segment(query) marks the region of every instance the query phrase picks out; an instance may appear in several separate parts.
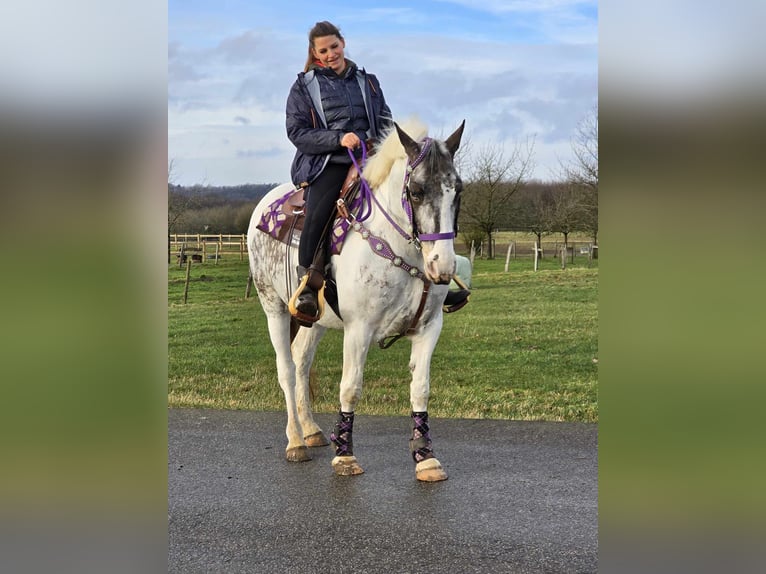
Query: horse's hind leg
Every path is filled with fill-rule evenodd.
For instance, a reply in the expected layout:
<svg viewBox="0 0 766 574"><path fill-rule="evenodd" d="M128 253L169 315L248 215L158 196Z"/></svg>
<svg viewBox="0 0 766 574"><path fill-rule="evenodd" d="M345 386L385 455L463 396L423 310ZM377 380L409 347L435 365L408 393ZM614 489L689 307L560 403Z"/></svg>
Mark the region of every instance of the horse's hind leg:
<svg viewBox="0 0 766 574"><path fill-rule="evenodd" d="M299 329L292 346L292 355L296 368L296 388L295 393L299 420L304 436L305 443L309 447L329 446L329 441L315 421L313 417L311 391L311 368L317 347L322 337L326 331L325 327L316 324L310 329L303 328Z"/></svg>
<svg viewBox="0 0 766 574"><path fill-rule="evenodd" d="M311 460L308 450L303 437L303 432L299 420L295 392L296 378L295 365L291 356L290 345L290 317L286 310L282 313L268 313L268 328L276 356L278 380L285 397L288 422L287 421L286 433L288 440L286 455L287 460L293 462L301 462Z"/></svg>

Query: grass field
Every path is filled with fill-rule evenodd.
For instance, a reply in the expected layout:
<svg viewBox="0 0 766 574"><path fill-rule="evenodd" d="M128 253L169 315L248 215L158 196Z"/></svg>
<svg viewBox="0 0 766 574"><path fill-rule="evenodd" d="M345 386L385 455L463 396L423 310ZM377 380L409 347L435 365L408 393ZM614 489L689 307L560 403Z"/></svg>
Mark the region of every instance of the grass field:
<svg viewBox="0 0 766 574"><path fill-rule="evenodd" d="M543 259L539 272L532 271L532 258L512 260L508 274L504 272L505 258L475 261L471 302L457 313L445 316L443 331L432 362L430 414L445 417L594 422L598 420L597 387L598 340L597 293L598 276L597 261L587 268L587 258L578 258L563 271L554 259ZM265 322L255 291L245 300L247 263L234 258L192 267L187 304L183 304L185 270L173 264L168 267L168 405L232 409L283 410L284 400L276 379L275 361ZM403 339L384 351L373 345L366 364L364 393L356 411L363 414L402 415L409 414L409 343ZM320 378L314 404L317 412L337 412L342 359L342 332L329 331L320 345L315 364Z"/></svg>

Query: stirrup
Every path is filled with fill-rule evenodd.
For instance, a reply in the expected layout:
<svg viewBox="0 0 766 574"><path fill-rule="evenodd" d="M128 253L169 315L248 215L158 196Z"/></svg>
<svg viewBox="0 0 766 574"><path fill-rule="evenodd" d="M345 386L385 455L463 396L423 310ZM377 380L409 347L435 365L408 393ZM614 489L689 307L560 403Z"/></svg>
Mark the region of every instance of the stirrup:
<svg viewBox="0 0 766 574"><path fill-rule="evenodd" d="M456 312L467 304L469 300L470 291L466 289L461 289L457 291L448 291L448 292L443 305L443 313L449 313Z"/></svg>
<svg viewBox="0 0 766 574"><path fill-rule="evenodd" d="M297 309L296 304L298 298L302 292L306 289L309 278L309 273L306 273L301 280L301 282L289 301L288 308L291 315L300 325L308 328L312 327L314 323L321 319L324 313L325 300L324 295L324 282L317 295L317 315L311 316L306 314Z"/></svg>

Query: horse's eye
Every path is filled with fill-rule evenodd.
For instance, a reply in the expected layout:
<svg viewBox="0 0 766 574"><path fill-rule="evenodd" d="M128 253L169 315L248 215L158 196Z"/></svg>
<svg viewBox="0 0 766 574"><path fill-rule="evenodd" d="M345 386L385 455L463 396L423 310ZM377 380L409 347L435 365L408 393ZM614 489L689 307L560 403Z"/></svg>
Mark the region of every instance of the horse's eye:
<svg viewBox="0 0 766 574"><path fill-rule="evenodd" d="M424 191L422 187L418 184L410 182L409 188L410 196L413 202L418 203L423 199L424 195Z"/></svg>

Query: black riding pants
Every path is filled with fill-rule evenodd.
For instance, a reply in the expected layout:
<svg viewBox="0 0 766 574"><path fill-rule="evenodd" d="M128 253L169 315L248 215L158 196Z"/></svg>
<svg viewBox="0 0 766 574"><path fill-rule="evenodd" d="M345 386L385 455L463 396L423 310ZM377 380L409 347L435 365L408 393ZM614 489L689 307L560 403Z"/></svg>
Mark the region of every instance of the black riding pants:
<svg viewBox="0 0 766 574"><path fill-rule="evenodd" d="M324 230L329 220L344 181L349 170L349 165L329 163L315 181L310 185L306 199L304 227L300 238L299 251L299 264L306 269L310 266Z"/></svg>

